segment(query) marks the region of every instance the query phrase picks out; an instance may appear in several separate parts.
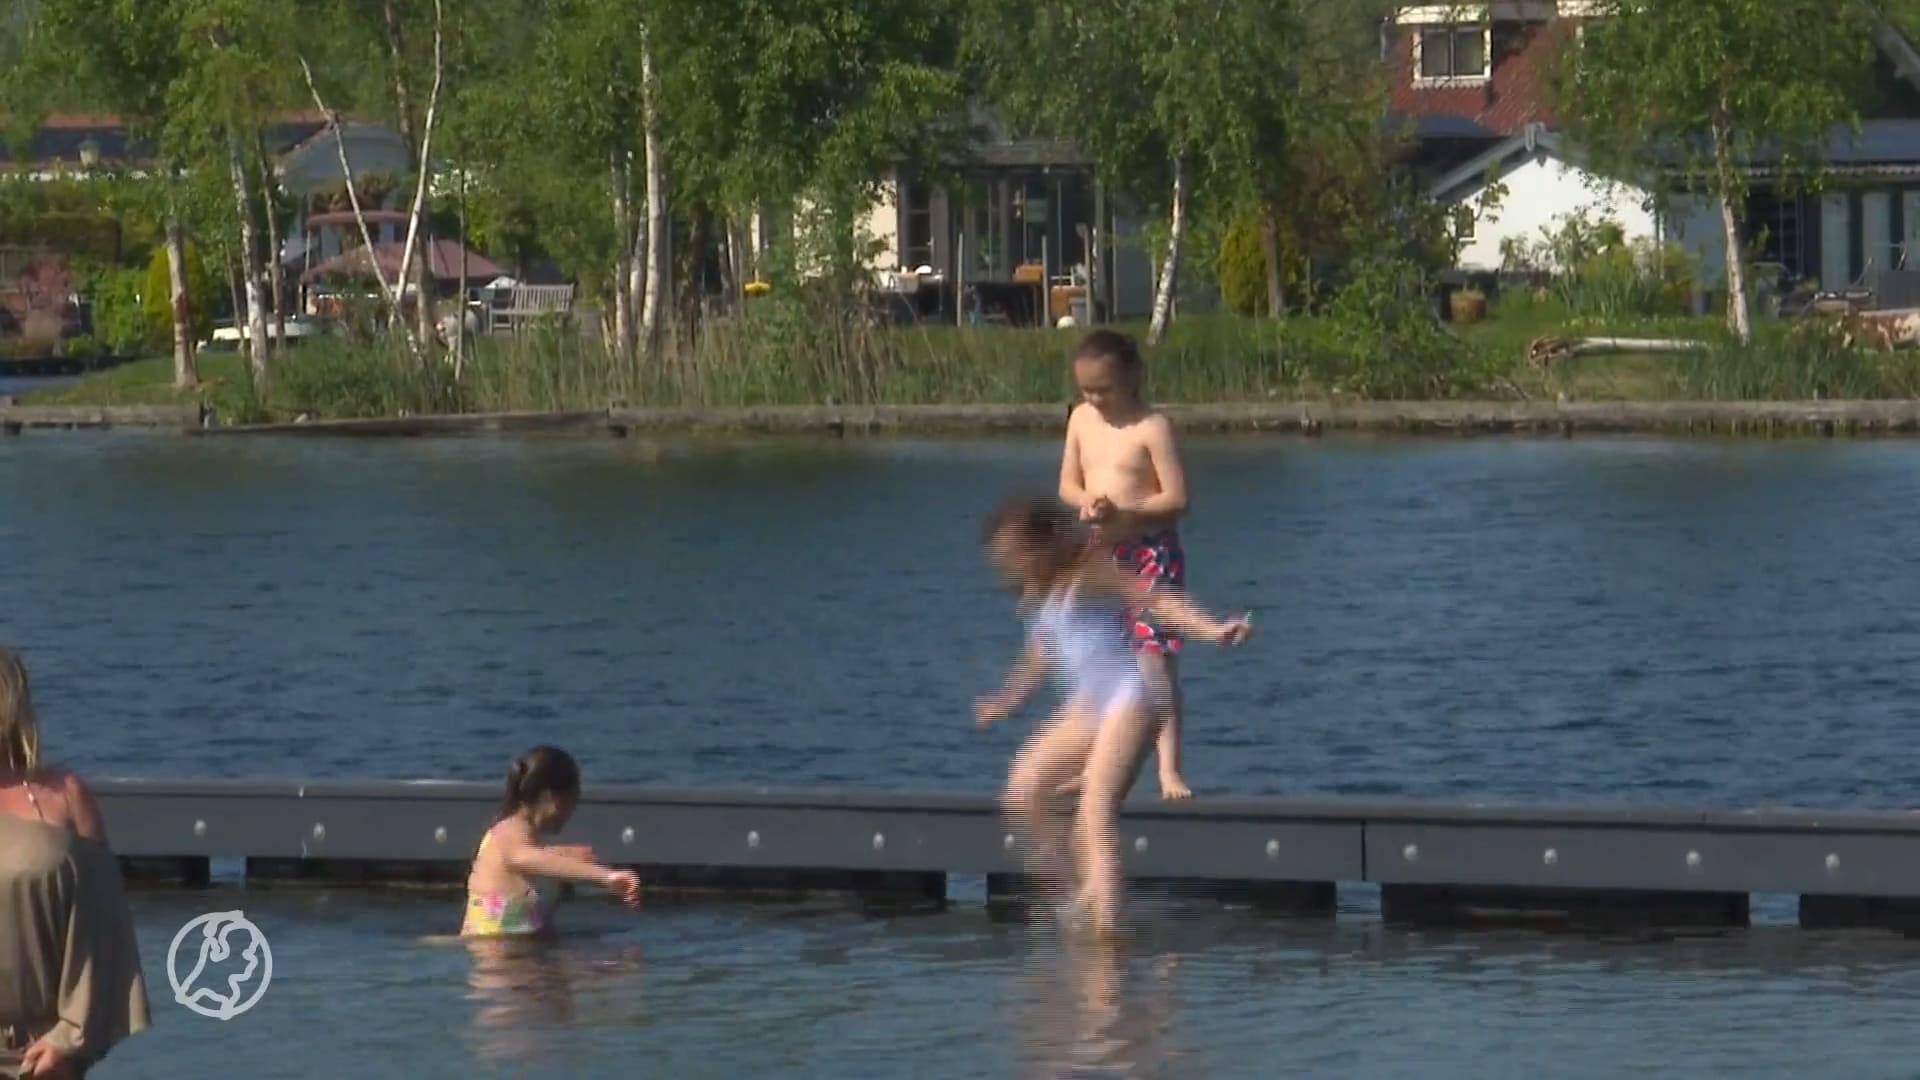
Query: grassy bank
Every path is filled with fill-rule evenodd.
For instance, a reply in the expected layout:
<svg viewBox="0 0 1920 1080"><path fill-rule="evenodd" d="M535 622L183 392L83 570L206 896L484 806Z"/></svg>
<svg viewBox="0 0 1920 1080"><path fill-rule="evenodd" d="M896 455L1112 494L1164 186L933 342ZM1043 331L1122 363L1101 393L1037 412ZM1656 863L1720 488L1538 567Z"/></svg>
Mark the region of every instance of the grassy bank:
<svg viewBox="0 0 1920 1080"><path fill-rule="evenodd" d="M591 339L560 331L479 340L458 382L447 362L421 365L391 346L331 339L307 344L278 359L270 389L255 396L234 353L202 355L200 388L176 394L166 359L140 360L25 399L34 404L139 405L208 401L227 422L459 412L594 410L611 405L717 408L828 403L980 405L1065 401L1071 393L1067 362L1075 331L940 328L876 328L755 320L711 322L697 343L658 361L616 362ZM1375 319L1294 318L1280 323L1213 315L1179 320L1166 344L1149 354L1150 395L1163 402L1222 403L1286 400L1732 401L1905 398L1920 395L1920 356L1849 349L1820 327L1765 325L1751 347L1734 346L1717 319L1579 320L1541 304L1500 311L1483 323L1452 328L1389 312ZM1542 370L1527 363L1527 344L1541 335L1679 337L1711 342L1705 352L1674 355L1580 357Z"/></svg>

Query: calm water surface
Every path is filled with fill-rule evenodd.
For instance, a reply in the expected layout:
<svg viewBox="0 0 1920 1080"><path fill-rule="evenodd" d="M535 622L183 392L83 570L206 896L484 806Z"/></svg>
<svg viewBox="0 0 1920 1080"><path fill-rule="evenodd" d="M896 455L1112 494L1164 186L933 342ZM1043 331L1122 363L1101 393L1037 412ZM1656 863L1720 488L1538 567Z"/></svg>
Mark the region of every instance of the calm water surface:
<svg viewBox="0 0 1920 1080"><path fill-rule="evenodd" d="M1020 731L974 732L968 704L1000 677L1018 632L977 551L978 516L1010 488L1050 488L1051 442L203 441L169 437L34 434L0 442L0 637L27 648L52 750L97 774L495 777L527 743L553 739L579 752L595 781L992 789ZM142 895L139 916L156 998L166 998L164 952L175 928L197 912L244 904L274 941L276 978L260 1010L222 1025L162 1002L159 1027L113 1058L101 1076L1323 1076L1914 1076L1920 945L1774 930L1650 944L1500 935L1403 935L1363 921L1324 925L1154 913L1124 956L1100 955L969 910L913 920L771 909L662 909L632 919L592 904L567 914L590 932L535 956L482 956L425 937L453 927L452 901L255 892ZM1920 677L1920 443L1193 440L1192 587L1212 605L1256 609L1266 636L1241 653L1195 652L1188 664L1190 772L1202 792L1328 792L1547 800L1900 806L1920 798L1912 718Z"/></svg>
<svg viewBox="0 0 1920 1080"><path fill-rule="evenodd" d="M1820 936L1783 928L1641 946L1525 935L1407 935L1360 923L1274 923L1230 914L1200 920L1147 911L1138 940L1109 951L969 912L894 920L764 909L679 909L627 918L599 904L566 913L578 934L555 947L504 953L421 936L450 924L453 902L261 897L246 905L274 946L274 979L255 1011L221 1023L156 1000L156 1026L110 1058L101 1076L388 1077L544 1076L807 1077L1425 1077L1811 1076L1914 1077L1920 1040L1911 1018L1920 996L1920 944ZM141 897L144 954L164 996L165 949L174 930L195 914L231 904L231 895Z"/></svg>
<svg viewBox="0 0 1920 1080"><path fill-rule="evenodd" d="M0 634L29 650L55 749L98 773L493 777L527 743L552 738L581 753L591 780L710 785L761 783L986 789L993 784L1020 731L974 732L969 702L999 678L1019 632L976 547L979 515L1009 489L1049 486L1055 448L1046 442L755 443L206 441L113 435L36 435L0 443ZM1193 590L1216 608L1252 607L1267 634L1241 653L1196 651L1189 661L1191 774L1203 790L1709 802L1903 805L1920 795L1920 743L1910 736L1920 673L1920 443L1334 442L1195 440L1188 450L1198 495L1188 538Z"/></svg>

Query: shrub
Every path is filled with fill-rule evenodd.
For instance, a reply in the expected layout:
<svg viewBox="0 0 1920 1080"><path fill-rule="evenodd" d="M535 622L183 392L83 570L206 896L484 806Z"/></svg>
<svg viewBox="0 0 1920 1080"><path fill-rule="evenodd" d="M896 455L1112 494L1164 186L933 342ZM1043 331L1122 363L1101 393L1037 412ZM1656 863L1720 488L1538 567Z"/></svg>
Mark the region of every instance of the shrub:
<svg viewBox="0 0 1920 1080"><path fill-rule="evenodd" d="M1262 228L1256 218L1242 217L1229 226L1221 242L1218 263L1218 281L1223 304L1231 311L1242 316L1255 316L1267 314L1267 267L1262 245Z"/></svg>
<svg viewBox="0 0 1920 1080"><path fill-rule="evenodd" d="M1641 318L1688 313L1698 280L1697 261L1680 244L1660 244L1648 238L1627 239L1621 226L1609 219L1594 219L1583 213L1569 216L1556 228L1544 228L1535 242L1511 238L1502 243L1503 267L1509 274L1551 275L1550 292L1575 316L1600 319Z"/></svg>
<svg viewBox="0 0 1920 1080"><path fill-rule="evenodd" d="M46 210L32 216L0 220L0 244L47 249L61 254L113 262L121 256L122 236L120 223L110 215L98 212Z"/></svg>
<svg viewBox="0 0 1920 1080"><path fill-rule="evenodd" d="M119 356L133 356L149 350L150 342L146 315L140 302L147 271L143 268L108 267L80 264L75 267L79 290L90 300L92 311L92 336L103 353Z"/></svg>
<svg viewBox="0 0 1920 1080"><path fill-rule="evenodd" d="M1348 282L1336 293L1327 313L1329 331L1323 352L1308 361L1316 378L1330 390L1372 399L1417 399L1453 397L1478 391L1487 383L1487 373L1480 368L1477 355L1441 325L1428 306L1432 282L1419 264L1407 258L1377 258L1358 261Z"/></svg>
<svg viewBox="0 0 1920 1080"><path fill-rule="evenodd" d="M167 351L172 339L171 280L166 250L163 246L155 250L147 268L140 297L145 326L145 347L151 351ZM212 332L216 306L216 280L209 274L194 243L185 244L185 265L191 326L196 341L205 341Z"/></svg>

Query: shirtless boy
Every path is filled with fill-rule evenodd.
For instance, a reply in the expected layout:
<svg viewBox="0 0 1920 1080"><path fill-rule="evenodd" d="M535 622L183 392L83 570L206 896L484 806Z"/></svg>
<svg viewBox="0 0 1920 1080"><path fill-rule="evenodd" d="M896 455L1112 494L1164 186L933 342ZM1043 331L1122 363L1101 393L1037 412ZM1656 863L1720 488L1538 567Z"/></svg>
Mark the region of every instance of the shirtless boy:
<svg viewBox="0 0 1920 1080"><path fill-rule="evenodd" d="M1142 362L1133 338L1110 330L1094 330L1081 341L1073 356L1073 373L1083 401L1069 415L1059 479L1059 497L1093 527L1099 543L1109 544L1122 567L1155 583L1184 586L1184 558L1176 527L1188 508L1187 488L1170 421L1143 401L1140 392ZM1162 721L1157 743L1160 787L1163 798L1184 799L1192 794L1181 773L1181 700L1178 685L1179 637L1158 626L1143 612L1134 625L1135 649Z"/></svg>

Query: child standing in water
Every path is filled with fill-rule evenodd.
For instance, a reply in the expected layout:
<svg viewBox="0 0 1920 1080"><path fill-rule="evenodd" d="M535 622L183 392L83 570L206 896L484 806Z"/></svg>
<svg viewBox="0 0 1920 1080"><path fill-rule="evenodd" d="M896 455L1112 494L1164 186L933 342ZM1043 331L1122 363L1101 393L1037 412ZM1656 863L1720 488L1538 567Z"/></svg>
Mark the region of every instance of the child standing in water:
<svg viewBox="0 0 1920 1080"><path fill-rule="evenodd" d="M1104 551L1093 549L1072 521L1051 500L1012 500L989 517L984 536L990 557L1018 592L1034 623L1028 644L1001 691L980 701L976 711L984 727L1014 712L1050 670L1063 685L1066 700L1051 723L1035 734L1017 755L1009 774L1005 800L1010 819L1028 839L1028 850L1040 885L1064 892L1076 869L1083 886L1077 896L1098 932L1114 930L1122 894L1117 832L1117 813L1155 726L1145 677L1130 648L1131 625L1137 613L1149 615L1162 625L1201 640L1236 646L1253 631L1249 620L1217 621L1194 608L1176 587L1122 572ZM1079 805L1068 834L1055 827L1047 805L1058 788L1079 776Z"/></svg>
<svg viewBox="0 0 1920 1080"><path fill-rule="evenodd" d="M1059 497L1095 530L1096 541L1109 549L1120 568L1149 582L1184 587L1184 557L1176 525L1189 509L1185 478L1170 420L1145 403L1140 392L1142 362L1133 338L1110 330L1095 330L1082 339L1073 356L1073 373L1083 401L1069 415L1059 478ZM1159 784L1163 798L1182 799L1192 795L1181 771L1182 708L1177 664L1181 641L1178 631L1142 612L1133 620L1132 635L1160 725L1157 746Z"/></svg>
<svg viewBox="0 0 1920 1080"><path fill-rule="evenodd" d="M558 833L572 816L580 794L580 770L574 759L562 749L541 745L528 751L513 763L508 774L506 794L497 819L482 838L470 872L466 910L461 935L468 937L541 934L550 929L551 904L533 881L538 878L591 882L608 888L632 908L639 905L640 883L635 874L598 864L586 846L549 845L545 839Z"/></svg>

